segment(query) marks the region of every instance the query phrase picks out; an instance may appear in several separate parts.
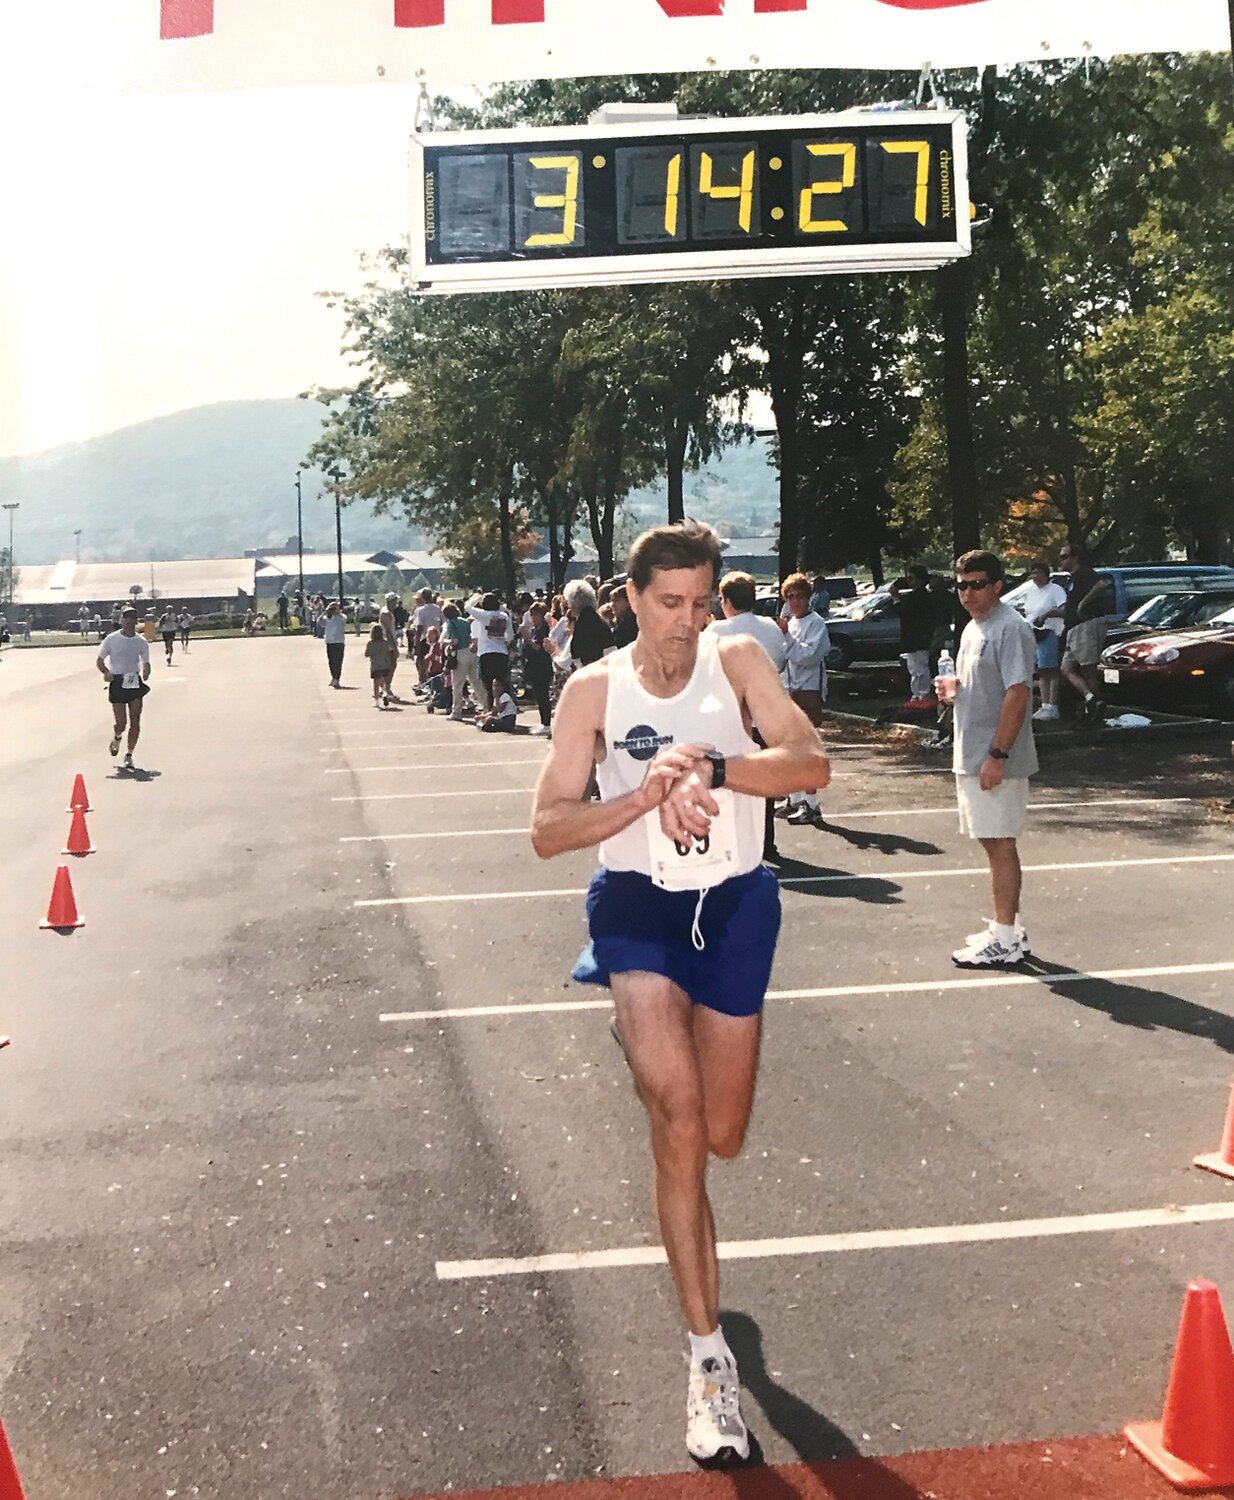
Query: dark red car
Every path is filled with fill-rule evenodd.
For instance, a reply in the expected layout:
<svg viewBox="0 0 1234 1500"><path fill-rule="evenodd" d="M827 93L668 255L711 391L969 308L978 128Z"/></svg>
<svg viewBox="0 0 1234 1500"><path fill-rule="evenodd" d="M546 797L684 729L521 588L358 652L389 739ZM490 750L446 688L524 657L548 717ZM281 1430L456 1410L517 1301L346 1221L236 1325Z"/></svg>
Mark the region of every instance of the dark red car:
<svg viewBox="0 0 1234 1500"><path fill-rule="evenodd" d="M1205 624L1188 629L1168 631L1114 644L1103 652L1100 665L1102 695L1107 702L1132 705L1139 704L1174 711L1200 706L1225 718L1234 719L1234 609L1229 609Z"/></svg>

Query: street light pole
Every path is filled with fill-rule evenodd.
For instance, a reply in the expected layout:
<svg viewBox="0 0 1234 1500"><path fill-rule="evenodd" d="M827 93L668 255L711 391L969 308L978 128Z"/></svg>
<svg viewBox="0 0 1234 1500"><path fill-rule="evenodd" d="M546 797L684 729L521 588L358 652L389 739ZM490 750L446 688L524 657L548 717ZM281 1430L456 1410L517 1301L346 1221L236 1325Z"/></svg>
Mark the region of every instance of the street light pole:
<svg viewBox="0 0 1234 1500"><path fill-rule="evenodd" d="M338 597L340 609L344 607L344 594L341 527L341 499L339 487L341 482L342 472L336 468L332 468L328 473L333 482L333 486L336 515L336 542Z"/></svg>
<svg viewBox="0 0 1234 1500"><path fill-rule="evenodd" d="M80 554L80 538L83 530L79 528L74 530L75 542L75 559L77 564L80 564L81 557Z"/></svg>
<svg viewBox="0 0 1234 1500"><path fill-rule="evenodd" d="M9 529L7 563L7 602L9 606L13 606L15 597L14 580L14 513L19 507L20 502L4 502L3 507L9 514Z"/></svg>
<svg viewBox="0 0 1234 1500"><path fill-rule="evenodd" d="M299 566L299 591L302 602L304 598L303 541L301 470L297 469L295 482L297 498L297 535Z"/></svg>

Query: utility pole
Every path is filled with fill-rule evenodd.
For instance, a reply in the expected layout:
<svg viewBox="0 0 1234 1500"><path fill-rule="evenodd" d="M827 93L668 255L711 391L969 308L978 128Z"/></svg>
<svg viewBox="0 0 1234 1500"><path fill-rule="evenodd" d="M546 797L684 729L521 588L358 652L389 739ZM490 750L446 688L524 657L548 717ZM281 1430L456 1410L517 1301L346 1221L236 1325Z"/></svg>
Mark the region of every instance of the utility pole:
<svg viewBox="0 0 1234 1500"><path fill-rule="evenodd" d="M75 560L78 565L81 560L80 545L80 538L82 534L82 528L74 529L75 543Z"/></svg>
<svg viewBox="0 0 1234 1500"><path fill-rule="evenodd" d="M4 502L3 507L9 514L7 570L7 602L11 607L14 603L15 594L14 583L14 513L19 508L20 502Z"/></svg>
<svg viewBox="0 0 1234 1500"><path fill-rule="evenodd" d="M341 528L341 504L340 487L342 476L341 471L336 467L329 470L329 476L332 480L336 514L336 540L338 597L340 609L344 606L344 593Z"/></svg>
<svg viewBox="0 0 1234 1500"><path fill-rule="evenodd" d="M297 468L295 480L297 499L297 536L299 567L299 591L302 602L304 598L303 541L301 470Z"/></svg>

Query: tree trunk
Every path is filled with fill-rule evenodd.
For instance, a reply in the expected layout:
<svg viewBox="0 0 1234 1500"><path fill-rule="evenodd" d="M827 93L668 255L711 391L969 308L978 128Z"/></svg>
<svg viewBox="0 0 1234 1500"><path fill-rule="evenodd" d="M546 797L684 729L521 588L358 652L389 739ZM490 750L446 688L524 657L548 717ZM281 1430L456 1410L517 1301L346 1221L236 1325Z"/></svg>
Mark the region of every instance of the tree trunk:
<svg viewBox="0 0 1234 1500"><path fill-rule="evenodd" d="M504 587L507 600L513 600L517 591L517 573L512 542L511 503L507 494L503 493L499 500L499 513L500 541Z"/></svg>
<svg viewBox="0 0 1234 1500"><path fill-rule="evenodd" d="M968 344L968 313L971 282L970 261L961 259L943 268L939 274L938 295L943 333L943 402L947 442L949 478L952 495L953 545L956 556L981 546L977 475L970 405L970 386Z"/></svg>
<svg viewBox="0 0 1234 1500"><path fill-rule="evenodd" d="M667 496L667 519L669 524L678 524L684 521L684 463L689 429L687 420L679 414L668 413L665 422L665 441Z"/></svg>
<svg viewBox="0 0 1234 1500"><path fill-rule="evenodd" d="M558 532L559 521L557 504L550 494L542 492L542 499L548 526L550 563L548 585L548 591L550 595L557 591L559 586L558 581L561 575L561 542Z"/></svg>

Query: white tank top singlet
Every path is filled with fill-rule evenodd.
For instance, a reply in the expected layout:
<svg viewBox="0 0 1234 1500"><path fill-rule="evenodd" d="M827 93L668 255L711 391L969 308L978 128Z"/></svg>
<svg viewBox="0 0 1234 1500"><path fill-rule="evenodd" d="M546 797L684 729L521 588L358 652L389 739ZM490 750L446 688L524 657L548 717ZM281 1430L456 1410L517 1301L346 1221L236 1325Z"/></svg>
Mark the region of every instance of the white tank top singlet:
<svg viewBox="0 0 1234 1500"><path fill-rule="evenodd" d="M651 696L638 682L629 646L609 655L605 728L605 759L595 767L601 800L608 802L638 789L644 778L648 764L659 750L673 744L710 744L727 758L740 758L758 749L744 728L741 707L721 663L718 639L705 631L699 638L696 663L688 684L676 695L668 699ZM754 869L762 862L764 800L724 788L714 794L721 810L707 839L683 847L664 836L658 814L655 809L600 845L600 863L609 870L641 872L667 888L702 890Z"/></svg>

